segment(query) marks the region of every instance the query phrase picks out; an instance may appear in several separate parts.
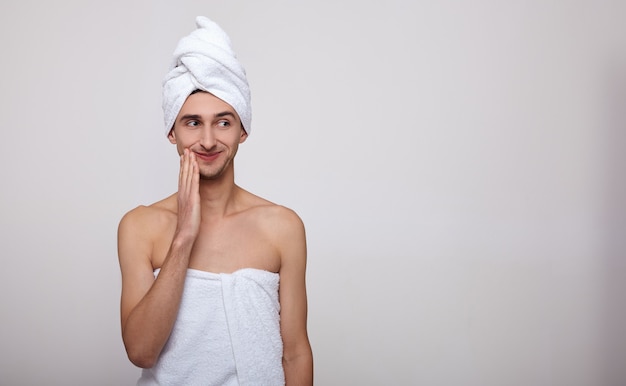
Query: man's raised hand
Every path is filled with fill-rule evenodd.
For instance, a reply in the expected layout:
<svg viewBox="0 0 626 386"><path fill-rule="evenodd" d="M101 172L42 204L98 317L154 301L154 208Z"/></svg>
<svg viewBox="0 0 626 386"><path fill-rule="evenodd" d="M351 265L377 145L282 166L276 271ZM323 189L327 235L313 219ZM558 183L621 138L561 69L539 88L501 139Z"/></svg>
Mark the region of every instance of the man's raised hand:
<svg viewBox="0 0 626 386"><path fill-rule="evenodd" d="M184 151L180 158L180 169L178 189L178 213L177 234L183 237L188 237L195 240L199 231L201 216L199 188L199 169L195 154L188 149L184 149Z"/></svg>

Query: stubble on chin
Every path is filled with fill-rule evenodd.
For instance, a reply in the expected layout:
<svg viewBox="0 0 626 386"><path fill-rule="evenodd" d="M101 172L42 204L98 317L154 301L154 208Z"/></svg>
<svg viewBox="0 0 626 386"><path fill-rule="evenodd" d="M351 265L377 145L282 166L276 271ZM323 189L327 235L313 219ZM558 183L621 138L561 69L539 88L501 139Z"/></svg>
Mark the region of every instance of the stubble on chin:
<svg viewBox="0 0 626 386"><path fill-rule="evenodd" d="M219 170L215 171L206 171L200 170L199 172L199 176L200 180L210 181L218 179L223 173L224 169L225 168L220 168Z"/></svg>
<svg viewBox="0 0 626 386"><path fill-rule="evenodd" d="M200 180L207 181L212 181L218 179L219 175L221 175L221 173L216 174L214 173L209 174L207 173L203 173L201 172L199 176Z"/></svg>
<svg viewBox="0 0 626 386"><path fill-rule="evenodd" d="M216 180L218 179L223 175L227 168L230 163L230 160L228 160L218 168L217 169L209 168L208 169L210 170L203 170L203 168L200 168L199 172L199 176L201 180L210 181Z"/></svg>

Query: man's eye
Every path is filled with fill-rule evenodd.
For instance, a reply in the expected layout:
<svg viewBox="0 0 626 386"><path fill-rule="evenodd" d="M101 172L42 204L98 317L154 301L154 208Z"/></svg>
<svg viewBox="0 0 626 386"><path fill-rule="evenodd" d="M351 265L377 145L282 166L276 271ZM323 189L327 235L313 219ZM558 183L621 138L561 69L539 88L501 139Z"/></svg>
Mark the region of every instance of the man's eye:
<svg viewBox="0 0 626 386"><path fill-rule="evenodd" d="M194 126L194 127L199 125L199 122L194 120L190 120L192 121L188 121L187 125L190 126Z"/></svg>
<svg viewBox="0 0 626 386"><path fill-rule="evenodd" d="M226 120L223 120L218 122L218 126L222 127L226 127L230 126L230 122Z"/></svg>

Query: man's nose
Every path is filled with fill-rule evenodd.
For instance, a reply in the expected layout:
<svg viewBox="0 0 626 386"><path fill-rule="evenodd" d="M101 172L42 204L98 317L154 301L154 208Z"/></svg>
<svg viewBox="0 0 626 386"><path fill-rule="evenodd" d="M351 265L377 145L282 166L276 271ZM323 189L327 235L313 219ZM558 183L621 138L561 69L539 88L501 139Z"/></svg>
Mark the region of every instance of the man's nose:
<svg viewBox="0 0 626 386"><path fill-rule="evenodd" d="M202 136L200 142L200 143L205 149L209 149L215 146L216 144L216 137L212 127L207 127L202 130Z"/></svg>

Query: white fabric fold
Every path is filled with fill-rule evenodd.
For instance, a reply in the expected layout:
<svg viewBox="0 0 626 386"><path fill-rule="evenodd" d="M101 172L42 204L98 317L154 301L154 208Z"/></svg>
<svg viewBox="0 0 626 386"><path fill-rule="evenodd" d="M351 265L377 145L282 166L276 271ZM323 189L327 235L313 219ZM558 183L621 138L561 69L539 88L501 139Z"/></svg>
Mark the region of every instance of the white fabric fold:
<svg viewBox="0 0 626 386"><path fill-rule="evenodd" d="M232 48L230 38L217 23L204 16L197 16L196 22L197 29L180 40L174 52L170 69L163 81L163 107L166 136L169 133L182 106L188 96L196 89L202 90L210 93L231 105L237 113L246 132L250 135L251 127L251 96L245 70Z"/></svg>
<svg viewBox="0 0 626 386"><path fill-rule="evenodd" d="M244 269L232 275L221 274L223 297L231 339L238 378L241 385L284 385L284 373L282 365L283 344L280 334L278 288L279 278L278 274L252 269Z"/></svg>

